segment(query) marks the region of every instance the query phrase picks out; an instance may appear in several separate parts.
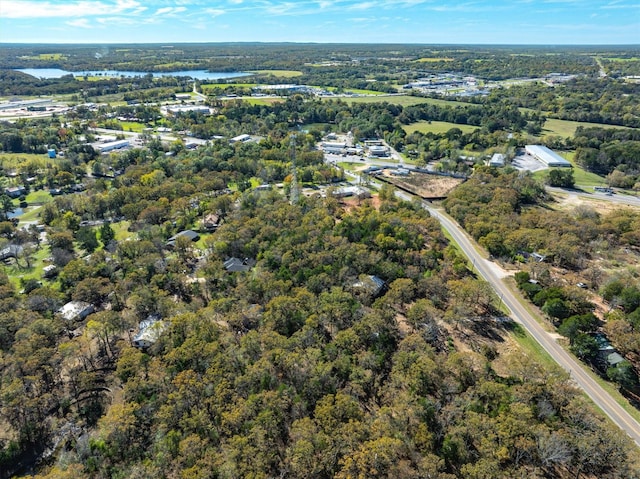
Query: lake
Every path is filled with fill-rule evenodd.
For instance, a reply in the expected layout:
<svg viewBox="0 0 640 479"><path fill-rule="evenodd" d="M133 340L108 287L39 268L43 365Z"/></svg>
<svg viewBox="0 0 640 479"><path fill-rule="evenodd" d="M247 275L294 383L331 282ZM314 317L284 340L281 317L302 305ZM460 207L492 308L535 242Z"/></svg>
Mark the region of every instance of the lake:
<svg viewBox="0 0 640 479"><path fill-rule="evenodd" d="M28 68L24 69L16 69L16 70L41 79L49 79L60 78L63 76L71 74L75 77L91 76L116 77L132 77L148 75L150 72L112 70L76 71L70 71L54 68ZM175 76L173 77L184 76L200 80L211 80L237 78L251 75L250 73L238 72L211 72L204 70L182 70L184 71L164 72L152 72L153 77Z"/></svg>

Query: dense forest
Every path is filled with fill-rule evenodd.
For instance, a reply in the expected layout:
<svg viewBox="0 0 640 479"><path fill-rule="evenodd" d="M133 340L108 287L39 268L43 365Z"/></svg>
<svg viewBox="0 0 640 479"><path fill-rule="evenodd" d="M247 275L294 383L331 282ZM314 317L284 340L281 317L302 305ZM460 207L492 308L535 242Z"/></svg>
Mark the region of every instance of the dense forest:
<svg viewBox="0 0 640 479"><path fill-rule="evenodd" d="M114 250L71 262L62 270L64 292L38 287L21 300L4 280L3 323L11 333L3 342L3 417L19 431L17 448L56 442L63 452L59 463L41 477L172 477L272 477L283 473L293 477L449 477L544 477L584 471L603 477L635 477L627 439L596 418L562 373L543 371L517 353L500 356L491 347L459 351L447 339L445 324L469 316L488 334L505 334L489 319L496 301L485 285L474 278L440 232L438 224L416 205L398 202L385 194L379 210L367 205L349 212L334 201L308 199L294 206L271 194L246 193L213 239L201 282L192 282L180 271L192 269L194 258L189 247L164 258L151 241L117 243ZM62 297L84 298L101 290L112 307L94 315L80 337L70 339L62 333L66 327L49 314ZM155 314L165 319L168 328L148 352L131 348L124 333L132 322ZM259 259L249 273L226 273L221 262L229 254ZM366 286L367 275L378 275L389 284L386 293ZM96 424L95 432L78 435L78 429Z"/></svg>

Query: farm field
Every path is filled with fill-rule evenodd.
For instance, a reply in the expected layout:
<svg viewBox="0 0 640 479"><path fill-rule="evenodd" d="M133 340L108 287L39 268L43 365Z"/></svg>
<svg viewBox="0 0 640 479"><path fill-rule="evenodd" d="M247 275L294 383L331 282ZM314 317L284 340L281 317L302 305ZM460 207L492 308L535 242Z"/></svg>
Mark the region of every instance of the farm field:
<svg viewBox="0 0 640 479"><path fill-rule="evenodd" d="M459 107L466 105L462 102L451 101L429 98L405 95L380 95L375 97L362 97L346 98L343 100L350 104L357 103L371 103L386 102L402 106L409 106L428 103L430 104L442 106Z"/></svg>
<svg viewBox="0 0 640 479"><path fill-rule="evenodd" d="M459 128L464 133L470 133L479 128L477 126L458 124L442 121L429 121L431 122L422 121L408 125L403 125L403 130L408 134L415 132L440 134L448 131L453 128Z"/></svg>

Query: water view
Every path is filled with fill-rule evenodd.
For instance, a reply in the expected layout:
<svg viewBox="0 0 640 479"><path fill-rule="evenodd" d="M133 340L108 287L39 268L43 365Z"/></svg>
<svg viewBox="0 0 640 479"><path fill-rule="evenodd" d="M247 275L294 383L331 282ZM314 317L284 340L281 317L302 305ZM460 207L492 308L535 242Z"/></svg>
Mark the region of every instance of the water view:
<svg viewBox="0 0 640 479"><path fill-rule="evenodd" d="M16 70L38 78L47 79L61 78L63 76L71 74L75 77L94 76L101 76L106 78L113 77L133 77L147 75L151 72L132 71L108 70L78 71L70 71L54 68L28 68ZM182 70L184 71L166 72L152 72L153 77L176 76L184 76L199 80L207 80L228 79L252 75L250 73L240 72L212 72L205 70Z"/></svg>

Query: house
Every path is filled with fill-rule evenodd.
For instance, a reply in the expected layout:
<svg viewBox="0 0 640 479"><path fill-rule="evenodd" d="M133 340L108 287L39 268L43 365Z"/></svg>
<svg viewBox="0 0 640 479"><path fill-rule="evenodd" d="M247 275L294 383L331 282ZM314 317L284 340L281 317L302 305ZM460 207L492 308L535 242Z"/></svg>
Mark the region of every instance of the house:
<svg viewBox="0 0 640 479"><path fill-rule="evenodd" d="M13 244L9 244L4 248L0 251L0 261L3 261L9 258L17 258L21 254L23 250L23 246Z"/></svg>
<svg viewBox="0 0 640 479"><path fill-rule="evenodd" d="M5 194L11 198L18 198L23 195L26 195L26 190L24 186L17 186L13 187L9 187L5 189Z"/></svg>
<svg viewBox="0 0 640 479"><path fill-rule="evenodd" d="M625 358L618 353L617 352L613 352L607 356L607 363L609 367L617 367L621 362L625 361Z"/></svg>
<svg viewBox="0 0 640 479"><path fill-rule="evenodd" d="M531 252L531 257L532 257L538 262L544 262L547 256L534 252L532 254Z"/></svg>
<svg viewBox="0 0 640 479"><path fill-rule="evenodd" d="M505 155L504 155L500 153L495 153L491 158L488 163L490 167L504 167L505 165Z"/></svg>
<svg viewBox="0 0 640 479"><path fill-rule="evenodd" d="M243 260L235 257L231 257L224 262L224 266L227 272L245 272L249 271L252 267L256 265L256 261L252 259L246 258Z"/></svg>
<svg viewBox="0 0 640 479"><path fill-rule="evenodd" d="M100 153L106 153L115 150L129 147L130 145L129 140L115 140L117 141L112 141L97 145L97 148Z"/></svg>
<svg viewBox="0 0 640 479"><path fill-rule="evenodd" d="M166 244L167 247L171 248L175 247L176 242L178 238L183 237L187 238L194 243L200 239L200 235L192 230L184 230L169 238Z"/></svg>
<svg viewBox="0 0 640 479"><path fill-rule="evenodd" d="M133 346L143 350L153 346L167 327L166 323L162 321L158 315L149 315L146 320L140 322L138 332L133 339Z"/></svg>
<svg viewBox="0 0 640 479"><path fill-rule="evenodd" d="M361 276L359 280L351 284L351 288L355 291L356 294L360 293L364 293L369 295L373 298L377 297L383 294L387 287L386 282L377 276L373 275L364 275L366 276Z"/></svg>
<svg viewBox="0 0 640 479"><path fill-rule="evenodd" d="M95 311L95 309L93 305L89 303L81 301L70 301L57 311L62 317L64 319L68 321L80 321L84 319L89 315Z"/></svg>
<svg viewBox="0 0 640 479"><path fill-rule="evenodd" d="M230 139L229 141L232 143L243 143L248 141L251 140L251 136L247 134L243 134L239 135Z"/></svg>
<svg viewBox="0 0 640 479"><path fill-rule="evenodd" d="M42 277L45 278L50 278L54 277L58 273L58 269L56 265L48 265L43 268L43 272Z"/></svg>
<svg viewBox="0 0 640 479"><path fill-rule="evenodd" d="M221 220L220 216L217 214L208 214L203 218L202 225L205 230L210 232L216 230L220 226Z"/></svg>

